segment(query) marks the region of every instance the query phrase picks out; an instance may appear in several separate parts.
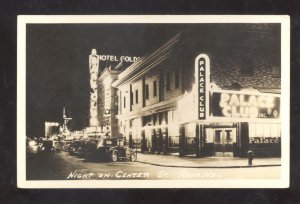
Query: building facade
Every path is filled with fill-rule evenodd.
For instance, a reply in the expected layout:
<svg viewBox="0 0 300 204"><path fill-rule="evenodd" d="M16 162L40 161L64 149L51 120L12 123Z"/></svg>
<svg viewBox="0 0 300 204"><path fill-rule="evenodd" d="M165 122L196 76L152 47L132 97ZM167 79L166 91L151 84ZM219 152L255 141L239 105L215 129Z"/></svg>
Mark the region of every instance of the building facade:
<svg viewBox="0 0 300 204"><path fill-rule="evenodd" d="M118 112L118 106L117 89L111 86L111 83L115 81L120 71L116 70L112 70L111 68L105 68L100 75L98 79L98 112L98 116L99 126L103 135L107 137L120 137L118 126L118 121L116 117L116 116Z"/></svg>
<svg viewBox="0 0 300 204"><path fill-rule="evenodd" d="M175 36L150 55L145 56L131 65L124 71L119 74L117 80L111 84L117 89L118 103L118 130L121 135L126 138L130 146L136 145L142 152L161 153L177 152L181 155L194 154L198 157L211 156L236 156L243 157L247 155L247 151L252 150L258 156L280 156L281 132L280 121L280 27L275 24L260 24L232 25L228 24L224 30L221 26L206 25L199 29L191 27Z"/></svg>

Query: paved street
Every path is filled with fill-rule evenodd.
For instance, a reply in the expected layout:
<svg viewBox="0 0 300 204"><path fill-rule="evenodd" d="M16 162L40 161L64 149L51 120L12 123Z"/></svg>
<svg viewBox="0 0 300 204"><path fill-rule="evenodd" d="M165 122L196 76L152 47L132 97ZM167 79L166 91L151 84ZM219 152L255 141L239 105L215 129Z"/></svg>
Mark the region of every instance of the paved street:
<svg viewBox="0 0 300 204"><path fill-rule="evenodd" d="M82 158L70 155L66 152L49 153L45 153L37 151L27 151L27 180L71 180L75 179L80 180L88 180L95 179L93 180L106 179L251 179L255 178L272 179L280 178L280 166L268 167L242 168L190 168L170 167L158 166L137 162L121 161L113 163L114 162L87 162Z"/></svg>

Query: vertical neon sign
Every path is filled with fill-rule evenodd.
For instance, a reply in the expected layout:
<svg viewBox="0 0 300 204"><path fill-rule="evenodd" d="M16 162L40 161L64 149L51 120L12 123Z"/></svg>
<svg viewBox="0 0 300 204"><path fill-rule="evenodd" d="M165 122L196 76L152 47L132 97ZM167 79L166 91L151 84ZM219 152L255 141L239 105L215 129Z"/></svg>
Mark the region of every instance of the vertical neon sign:
<svg viewBox="0 0 300 204"><path fill-rule="evenodd" d="M210 66L210 62L209 57L205 54L202 54L198 55L195 61L195 75L196 83L198 88L197 91L198 115L198 119L203 120L207 118L208 117L209 101L209 96Z"/></svg>
<svg viewBox="0 0 300 204"><path fill-rule="evenodd" d="M97 83L99 64L99 57L97 54L97 53L96 49L92 49L92 51L89 57L89 62L90 80L90 85L91 89L90 96L90 122L89 120L90 126L98 126L98 120L97 115L98 117L97 108L97 101L98 97L97 88Z"/></svg>

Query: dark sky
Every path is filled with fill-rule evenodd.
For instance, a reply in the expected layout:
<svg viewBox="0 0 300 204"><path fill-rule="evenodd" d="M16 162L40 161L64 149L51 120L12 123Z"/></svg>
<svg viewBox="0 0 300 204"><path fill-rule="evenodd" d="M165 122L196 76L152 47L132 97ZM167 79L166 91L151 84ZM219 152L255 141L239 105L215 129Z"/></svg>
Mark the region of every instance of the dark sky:
<svg viewBox="0 0 300 204"><path fill-rule="evenodd" d="M165 42L179 32L185 29L188 25L182 25L176 24L171 25L145 24L27 24L26 35L26 75L27 85L26 90L27 122L27 136L44 136L44 121L55 121L62 122L62 110L65 105L69 116L73 118L72 125L75 130L87 126L88 122L89 108L89 78L88 57L92 48L96 48L99 54L109 54L119 56L143 56L153 51L158 48Z"/></svg>

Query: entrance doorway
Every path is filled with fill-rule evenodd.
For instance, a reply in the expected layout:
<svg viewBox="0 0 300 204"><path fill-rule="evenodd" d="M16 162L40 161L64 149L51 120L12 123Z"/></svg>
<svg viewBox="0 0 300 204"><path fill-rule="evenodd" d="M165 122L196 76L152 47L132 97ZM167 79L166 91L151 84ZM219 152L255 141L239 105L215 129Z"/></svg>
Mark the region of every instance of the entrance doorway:
<svg viewBox="0 0 300 204"><path fill-rule="evenodd" d="M235 143L236 137L236 128L218 128L213 130L214 146L214 150L215 156L222 157L232 157L233 155L233 143Z"/></svg>

